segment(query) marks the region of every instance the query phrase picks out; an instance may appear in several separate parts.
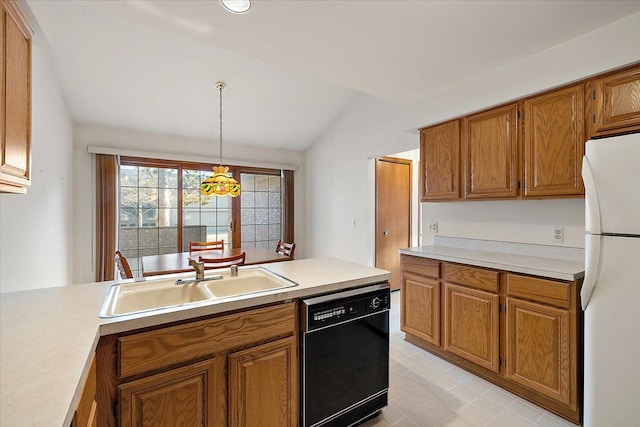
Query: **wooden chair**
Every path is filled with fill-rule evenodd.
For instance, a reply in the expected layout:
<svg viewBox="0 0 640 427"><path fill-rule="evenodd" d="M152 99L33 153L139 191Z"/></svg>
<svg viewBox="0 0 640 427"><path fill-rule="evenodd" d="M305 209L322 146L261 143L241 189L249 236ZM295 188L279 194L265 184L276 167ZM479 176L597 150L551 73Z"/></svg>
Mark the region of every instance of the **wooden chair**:
<svg viewBox="0 0 640 427"><path fill-rule="evenodd" d="M133 274L131 270L130 266L125 256L118 250L117 250L114 257L116 265L120 275L120 279L129 279L133 278Z"/></svg>
<svg viewBox="0 0 640 427"><path fill-rule="evenodd" d="M277 253L287 256L293 259L296 245L295 243L287 243L280 240L277 245L276 252Z"/></svg>
<svg viewBox="0 0 640 427"><path fill-rule="evenodd" d="M241 254L228 257L224 258L208 258L200 256L199 258L199 262L203 262L205 269L213 269L218 268L229 267L233 265L244 265L245 261L246 253L242 252Z"/></svg>
<svg viewBox="0 0 640 427"><path fill-rule="evenodd" d="M219 241L203 242L197 242L189 241L189 251L192 252L198 251L219 250L224 250L224 239Z"/></svg>

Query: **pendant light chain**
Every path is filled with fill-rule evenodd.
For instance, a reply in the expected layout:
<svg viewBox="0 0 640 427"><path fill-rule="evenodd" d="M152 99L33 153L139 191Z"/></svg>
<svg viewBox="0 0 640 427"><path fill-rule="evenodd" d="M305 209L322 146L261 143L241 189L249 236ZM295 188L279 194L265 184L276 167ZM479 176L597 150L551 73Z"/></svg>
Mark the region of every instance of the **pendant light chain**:
<svg viewBox="0 0 640 427"><path fill-rule="evenodd" d="M219 164L222 165L222 147L223 141L222 137L223 133L223 107L222 92L225 87L225 83L219 82L215 85L219 90L219 138L220 144L219 151L219 157L220 159Z"/></svg>
<svg viewBox="0 0 640 427"><path fill-rule="evenodd" d="M222 92L226 86L224 82L219 82L215 85L219 92L219 145L219 158L220 162L218 166L213 166L213 175L202 182L201 187L201 191L203 195L214 195L219 197L226 196L235 197L239 196L241 191L240 184L229 172L229 167L222 165L223 123L223 105Z"/></svg>

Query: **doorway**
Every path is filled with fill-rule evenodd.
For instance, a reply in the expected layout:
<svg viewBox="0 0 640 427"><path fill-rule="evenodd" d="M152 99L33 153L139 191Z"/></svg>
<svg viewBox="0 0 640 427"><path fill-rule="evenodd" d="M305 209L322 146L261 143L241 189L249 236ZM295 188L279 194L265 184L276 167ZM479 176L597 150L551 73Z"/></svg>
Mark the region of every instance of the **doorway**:
<svg viewBox="0 0 640 427"><path fill-rule="evenodd" d="M375 182L376 192L375 210L376 214L375 235L375 263L376 267L391 271L390 283L392 290L400 289L400 258L399 249L409 247L411 243L411 218L412 164L411 160L392 157L382 157L375 160Z"/></svg>

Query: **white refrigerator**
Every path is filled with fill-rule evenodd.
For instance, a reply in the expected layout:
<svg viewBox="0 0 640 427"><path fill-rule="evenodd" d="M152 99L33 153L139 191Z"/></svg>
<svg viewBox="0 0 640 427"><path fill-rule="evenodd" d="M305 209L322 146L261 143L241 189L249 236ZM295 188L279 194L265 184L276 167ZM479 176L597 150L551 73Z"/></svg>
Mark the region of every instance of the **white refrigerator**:
<svg viewBox="0 0 640 427"><path fill-rule="evenodd" d="M585 251L585 276L581 293L581 300L584 313L584 427L614 427L640 426L640 134L627 135L587 141L582 173L585 188L586 222Z"/></svg>

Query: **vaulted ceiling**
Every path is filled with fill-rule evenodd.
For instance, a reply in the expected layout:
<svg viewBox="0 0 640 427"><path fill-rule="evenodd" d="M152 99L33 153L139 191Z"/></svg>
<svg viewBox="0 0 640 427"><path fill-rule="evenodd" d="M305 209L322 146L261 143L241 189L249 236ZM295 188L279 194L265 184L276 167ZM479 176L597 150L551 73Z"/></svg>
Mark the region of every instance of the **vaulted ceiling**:
<svg viewBox="0 0 640 427"><path fill-rule="evenodd" d="M500 1L310 0L302 1L254 0L250 12L240 15L227 13L217 0L180 1L176 0L54 1L26 0L37 20L35 42L48 44L67 105L74 121L204 139L218 139L218 94L214 83L225 80L223 124L225 143L299 150L307 149L358 92L404 106L640 11L640 1Z"/></svg>

